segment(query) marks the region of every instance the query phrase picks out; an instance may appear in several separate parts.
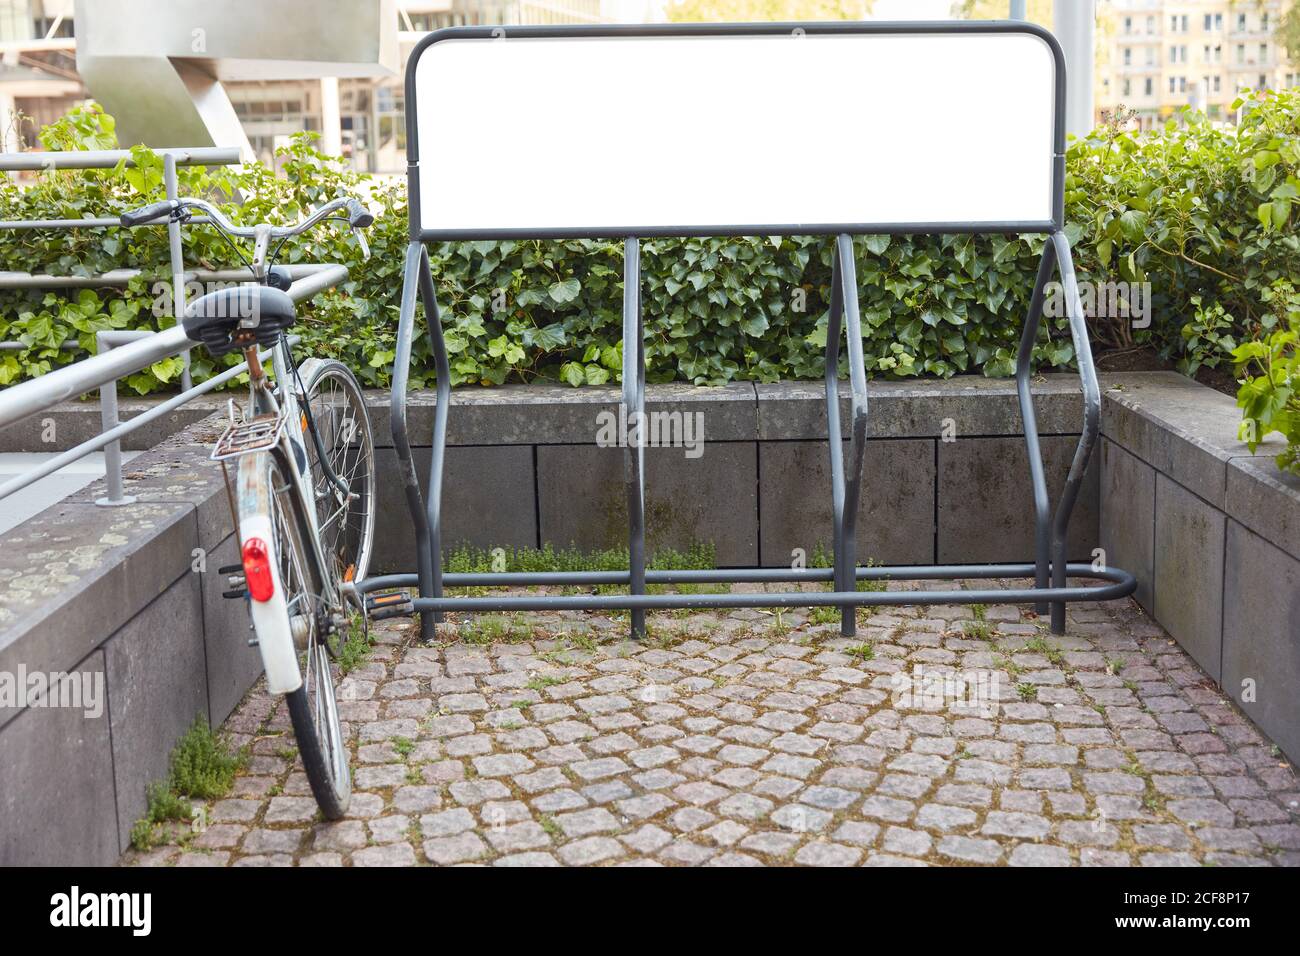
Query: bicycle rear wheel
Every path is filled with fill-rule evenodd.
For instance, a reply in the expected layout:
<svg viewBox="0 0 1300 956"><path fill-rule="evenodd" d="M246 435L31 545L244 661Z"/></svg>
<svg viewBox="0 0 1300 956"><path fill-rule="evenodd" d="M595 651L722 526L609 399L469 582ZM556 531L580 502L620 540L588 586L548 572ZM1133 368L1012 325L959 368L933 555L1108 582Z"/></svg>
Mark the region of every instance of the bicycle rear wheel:
<svg viewBox="0 0 1300 956"><path fill-rule="evenodd" d="M278 452L248 456L241 460L241 528L265 527L269 518L273 550L286 614L270 614L261 609L254 616L259 642L285 647L290 640L298 655L302 684L285 696L303 764L315 799L326 819L338 819L346 813L351 793L349 758L341 726L330 650L327 642L332 610L323 599L322 572L310 551L310 526L303 498L292 485L292 469ZM261 493L245 495L244 488L256 487ZM244 468L261 473L244 475Z"/></svg>
<svg viewBox="0 0 1300 956"><path fill-rule="evenodd" d="M351 370L339 361L310 358L298 369L304 388L303 402L307 403L330 468L349 490L347 501L328 478L314 441L305 435L306 454L313 482L322 549L341 582L361 581L367 572L373 543L375 518L375 468L373 435L362 392Z"/></svg>

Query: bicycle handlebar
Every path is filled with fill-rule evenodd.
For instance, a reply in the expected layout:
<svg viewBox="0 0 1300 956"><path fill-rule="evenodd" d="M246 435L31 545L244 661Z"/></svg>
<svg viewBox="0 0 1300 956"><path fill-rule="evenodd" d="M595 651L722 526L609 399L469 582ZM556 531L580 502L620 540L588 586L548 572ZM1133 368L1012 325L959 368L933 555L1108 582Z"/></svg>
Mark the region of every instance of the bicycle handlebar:
<svg viewBox="0 0 1300 956"><path fill-rule="evenodd" d="M354 229L367 228L373 224L374 220L373 214L355 198L347 198L347 208L349 212L349 224Z"/></svg>
<svg viewBox="0 0 1300 956"><path fill-rule="evenodd" d="M154 203L122 213L120 219L122 225L129 227L156 219L166 214L171 214L173 207L171 200Z"/></svg>
<svg viewBox="0 0 1300 956"><path fill-rule="evenodd" d="M346 209L349 225L354 229L368 228L374 221L374 217L360 201L350 196L343 196L326 203L309 216L293 225L264 227L252 226L242 227L234 225L214 205L202 199L186 198L152 203L120 214L121 225L129 227L153 221L165 215L173 215L187 208L197 209L205 214L212 223L229 235L242 238L256 238L260 228L271 238L283 238L301 234L335 212Z"/></svg>

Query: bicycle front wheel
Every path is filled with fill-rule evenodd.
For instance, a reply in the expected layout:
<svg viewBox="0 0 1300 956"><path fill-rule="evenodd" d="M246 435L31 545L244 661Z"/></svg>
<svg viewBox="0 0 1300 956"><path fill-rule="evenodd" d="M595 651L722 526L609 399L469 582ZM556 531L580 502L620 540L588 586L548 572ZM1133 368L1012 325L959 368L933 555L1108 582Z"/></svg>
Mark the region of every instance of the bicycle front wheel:
<svg viewBox="0 0 1300 956"><path fill-rule="evenodd" d="M366 575L373 545L375 517L375 467L373 435L362 392L351 370L339 361L310 358L298 369L304 388L303 402L308 406L329 467L347 488L346 499L329 478L312 436L305 435L306 452L313 483L322 550L341 582L361 581Z"/></svg>

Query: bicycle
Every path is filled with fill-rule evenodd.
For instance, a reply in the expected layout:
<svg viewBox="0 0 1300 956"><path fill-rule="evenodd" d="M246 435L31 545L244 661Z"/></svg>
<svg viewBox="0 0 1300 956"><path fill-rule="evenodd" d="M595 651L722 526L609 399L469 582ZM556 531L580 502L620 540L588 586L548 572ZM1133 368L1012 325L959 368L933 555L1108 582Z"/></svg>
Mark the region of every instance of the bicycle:
<svg viewBox="0 0 1300 956"><path fill-rule="evenodd" d="M350 801L351 779L331 663L338 656L351 624L350 605L365 619L364 601L354 586L365 577L374 536L375 486L373 437L361 390L352 372L340 362L312 357L296 365L287 333L297 320L289 270L273 264L285 241L331 218L346 220L369 257L363 231L374 219L355 198L341 196L293 226L235 226L213 204L192 197L155 203L120 214L125 227L167 218L190 222L198 210L244 259L235 239L253 239L252 284L239 284L208 293L187 305L182 321L187 335L216 358L239 350L247 363L250 390L247 409L238 417L231 399L229 424L212 451L212 460L237 463L232 507L242 564L222 569L234 587L226 595L246 598L269 690L285 697L311 790L326 819L343 817ZM263 366L262 352L271 349L273 378Z"/></svg>

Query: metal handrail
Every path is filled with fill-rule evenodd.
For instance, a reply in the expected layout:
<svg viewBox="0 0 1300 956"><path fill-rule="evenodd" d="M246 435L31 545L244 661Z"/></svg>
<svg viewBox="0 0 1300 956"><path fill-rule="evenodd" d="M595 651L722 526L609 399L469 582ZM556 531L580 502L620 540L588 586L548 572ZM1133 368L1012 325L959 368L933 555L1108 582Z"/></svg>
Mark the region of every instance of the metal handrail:
<svg viewBox="0 0 1300 956"><path fill-rule="evenodd" d="M59 402L110 384L184 351L197 344L187 336L182 325L177 325L113 348L83 360L10 387L0 393L0 429L6 428ZM111 445L120 445L121 438L200 395L205 394L248 370L245 362L185 390L127 421L115 425L0 486L0 500L86 455ZM294 280L287 293L297 304L347 279L348 268L333 263L290 266ZM119 493L101 501L105 504L122 504L130 500L120 497L120 477L113 485ZM226 270L220 273L235 281L248 277L246 270Z"/></svg>
<svg viewBox="0 0 1300 956"><path fill-rule="evenodd" d="M146 273L141 269L130 268L114 270L95 276L62 276L0 271L0 290L21 289L54 289L58 288L105 287L126 288L131 280ZM245 268L219 270L197 269L181 272L178 277L185 283L194 282L232 282L253 281L254 277L250 269ZM288 272L290 279L298 279L323 267L304 263L278 267ZM1 349L14 343L0 343Z"/></svg>
<svg viewBox="0 0 1300 956"><path fill-rule="evenodd" d="M0 393L0 430L60 402L90 391L118 378L138 372L197 343L188 338L182 326L177 325L135 342L130 343L9 387ZM300 302L347 278L347 267L340 265L320 265L309 275L293 283L287 293L296 302Z"/></svg>
<svg viewBox="0 0 1300 956"><path fill-rule="evenodd" d="M106 504L130 503L133 499L122 496L120 468L120 442L123 437L193 399L214 389L247 371L246 361L174 396L125 422L119 424L49 459L38 466L0 485L0 500L25 488L89 454L111 445L119 445L119 456L115 462L105 462L105 476L110 486L108 496L101 501ZM267 349L258 356L264 360L272 353ZM289 343L295 344L300 337L292 336Z"/></svg>
<svg viewBox="0 0 1300 956"><path fill-rule="evenodd" d="M119 166L135 167L137 163L130 150L86 150L13 153L0 153L0 172L25 171L109 169ZM181 165L234 165L242 161L241 152L238 148L198 147L194 148L165 148L156 151L163 157L165 191L168 199L176 199L179 194L177 167ZM96 287L101 285L122 286L139 274L139 270L113 270L103 276L61 277L9 272L0 273L0 288L54 289ZM178 318L184 312L185 280L180 222L167 222L173 290L173 315ZM85 219L10 220L2 225L6 229L67 229L121 226L120 222L100 218ZM192 386L188 348L183 351L182 387L186 389ZM0 343L0 347L12 349L14 343Z"/></svg>
<svg viewBox="0 0 1300 956"><path fill-rule="evenodd" d="M130 150L53 151L38 151L15 153L0 153L0 171L39 171L59 169L107 169L116 167L120 161L133 168L136 164ZM191 148L161 148L153 151L166 159L170 158L176 165L238 165L242 160L239 148L215 147L195 147Z"/></svg>

